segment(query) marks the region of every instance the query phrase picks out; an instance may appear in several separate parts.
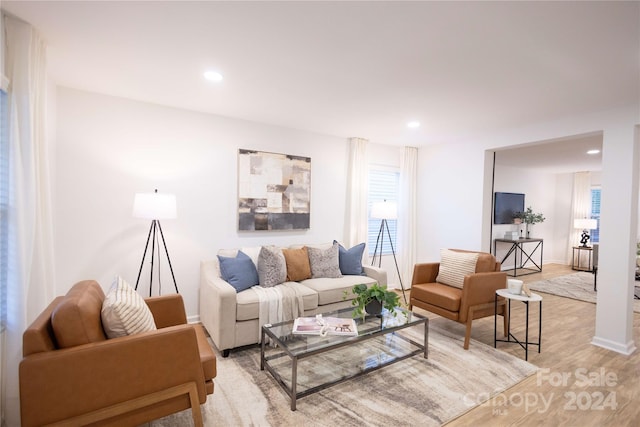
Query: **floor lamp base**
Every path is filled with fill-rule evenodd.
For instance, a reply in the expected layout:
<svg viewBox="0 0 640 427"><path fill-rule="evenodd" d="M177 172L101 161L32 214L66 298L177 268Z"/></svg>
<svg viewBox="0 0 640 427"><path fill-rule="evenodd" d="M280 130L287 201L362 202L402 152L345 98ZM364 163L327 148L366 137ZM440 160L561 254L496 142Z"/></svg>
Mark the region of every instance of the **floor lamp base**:
<svg viewBox="0 0 640 427"><path fill-rule="evenodd" d="M137 290L144 263L149 246L150 240L152 245L151 252L151 269L150 276L149 295L151 298L152 292L154 259L156 248L156 243L158 246L158 259L160 256L160 246L158 241L157 232L158 230L162 241L165 253L167 257L168 263L171 273L176 293L179 293L167 247L159 220L152 220L142 259L135 287L135 290Z"/></svg>
<svg viewBox="0 0 640 427"><path fill-rule="evenodd" d="M408 304L404 288L398 266L395 252L386 219L382 219L379 232L377 239L373 257L371 265L374 266L377 254L378 258L378 267L381 267L381 260L383 249L384 234L385 228L388 237L391 248L398 277L402 291L403 297L405 304ZM378 252L378 248L380 248L379 254Z"/></svg>

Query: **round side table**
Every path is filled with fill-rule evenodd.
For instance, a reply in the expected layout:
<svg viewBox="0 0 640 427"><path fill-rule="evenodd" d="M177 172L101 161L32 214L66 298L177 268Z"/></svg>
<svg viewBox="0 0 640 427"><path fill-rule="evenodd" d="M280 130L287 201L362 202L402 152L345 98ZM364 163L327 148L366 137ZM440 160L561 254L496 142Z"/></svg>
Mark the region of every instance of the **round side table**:
<svg viewBox="0 0 640 427"><path fill-rule="evenodd" d="M529 297L524 294L514 294L509 292L508 289L500 289L496 291L494 302L494 349L497 345L497 342L518 343L525 351L525 360L528 360L528 348L530 344L538 347L538 353L540 353L541 347L542 313L542 296L534 293ZM524 342L519 340L510 332L511 321L510 314L512 300L521 302L526 305L525 336ZM504 297L507 301L508 318L507 329L507 339L497 339L497 309L498 297ZM529 342L529 303L538 302L539 306L538 335L538 342Z"/></svg>

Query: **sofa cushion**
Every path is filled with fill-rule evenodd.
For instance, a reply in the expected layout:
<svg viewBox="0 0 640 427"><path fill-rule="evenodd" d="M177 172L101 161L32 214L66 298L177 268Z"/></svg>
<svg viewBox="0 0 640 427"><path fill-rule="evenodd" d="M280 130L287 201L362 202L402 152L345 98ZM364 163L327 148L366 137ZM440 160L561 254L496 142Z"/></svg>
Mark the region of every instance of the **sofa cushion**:
<svg viewBox="0 0 640 427"><path fill-rule="evenodd" d="M260 286L266 287L270 287L286 282L286 262L281 249L274 246L262 246L258 259L258 273Z"/></svg>
<svg viewBox="0 0 640 427"><path fill-rule="evenodd" d="M105 296L103 290L97 282L90 280L76 283L67 293L52 312L51 319L52 328L56 339L58 348L67 348L89 343L102 341L106 340L101 320L100 313Z"/></svg>
<svg viewBox="0 0 640 427"><path fill-rule="evenodd" d="M363 283L368 285L376 282L375 280L366 276L352 275L346 275L339 278L314 278L305 280L300 283L316 292L318 295L318 305L320 306L337 302L341 302L345 300L345 291L350 292L354 285ZM305 311L307 308L305 304Z"/></svg>
<svg viewBox="0 0 640 427"><path fill-rule="evenodd" d="M349 249L344 248L342 245L339 245L339 267L342 275L363 275L362 258L365 247L365 243L361 243ZM333 244L337 243L335 240Z"/></svg>
<svg viewBox="0 0 640 427"><path fill-rule="evenodd" d="M339 255L338 244L337 242L327 249L322 249L311 247L308 248L309 258L311 270L311 278L338 278L342 276L339 266Z"/></svg>
<svg viewBox="0 0 640 427"><path fill-rule="evenodd" d="M142 297L125 281L121 277L117 276L114 281L103 302L101 314L105 332L109 338L113 338L155 330L156 327L153 316L150 310Z"/></svg>
<svg viewBox="0 0 640 427"><path fill-rule="evenodd" d="M437 283L429 283L425 284L416 284L411 287L411 298L414 298L420 301L428 301L429 304L442 308L448 311L455 312L459 311L462 294L462 290L454 287Z"/></svg>
<svg viewBox="0 0 640 427"><path fill-rule="evenodd" d="M441 260L438 274L436 282L459 288L463 288L464 276L475 273L479 253L473 252L461 252L445 249L441 249Z"/></svg>
<svg viewBox="0 0 640 427"><path fill-rule="evenodd" d="M248 289L242 292L241 292L236 295L236 321L243 321L247 320L258 319L259 315L259 300L258 295L254 289ZM305 310L312 310L318 308L318 294L314 291L297 283L296 282L303 299L303 305Z"/></svg>
<svg viewBox="0 0 640 427"><path fill-rule="evenodd" d="M256 285L259 283L258 273L255 265L250 257L242 251L239 251L235 257L226 257L219 255L217 256L220 266L220 275L224 280L230 284L239 292Z"/></svg>
<svg viewBox="0 0 640 427"><path fill-rule="evenodd" d="M282 251L285 258L287 275L286 278L287 281L298 281L310 278L311 276L311 272L307 247L305 247L298 249L283 249Z"/></svg>

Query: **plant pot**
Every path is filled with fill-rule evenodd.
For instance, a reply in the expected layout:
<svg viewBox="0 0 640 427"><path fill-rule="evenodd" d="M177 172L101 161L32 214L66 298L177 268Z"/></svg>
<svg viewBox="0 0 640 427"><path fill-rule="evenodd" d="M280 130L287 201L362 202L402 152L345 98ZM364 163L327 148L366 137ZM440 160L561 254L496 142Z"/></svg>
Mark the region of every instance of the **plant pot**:
<svg viewBox="0 0 640 427"><path fill-rule="evenodd" d="M382 311L382 303L377 300L373 300L365 306L365 310L367 314L372 315L380 315Z"/></svg>

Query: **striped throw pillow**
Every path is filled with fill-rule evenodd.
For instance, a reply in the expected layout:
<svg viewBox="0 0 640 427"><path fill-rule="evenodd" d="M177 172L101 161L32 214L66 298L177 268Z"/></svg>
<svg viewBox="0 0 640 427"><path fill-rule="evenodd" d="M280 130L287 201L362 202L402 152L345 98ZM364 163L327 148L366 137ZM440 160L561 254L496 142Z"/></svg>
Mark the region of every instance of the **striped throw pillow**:
<svg viewBox="0 0 640 427"><path fill-rule="evenodd" d="M479 253L456 252L448 249L441 249L441 260L438 275L436 279L436 282L463 289L464 277L475 272L478 256L479 258Z"/></svg>
<svg viewBox="0 0 640 427"><path fill-rule="evenodd" d="M156 326L151 312L144 300L125 280L117 275L103 302L101 313L103 327L108 338L114 338L149 331L156 330Z"/></svg>

